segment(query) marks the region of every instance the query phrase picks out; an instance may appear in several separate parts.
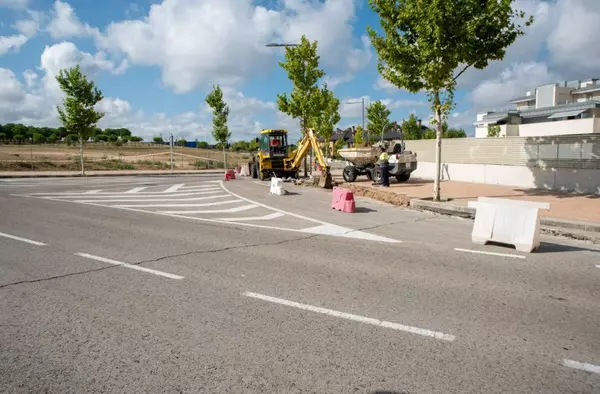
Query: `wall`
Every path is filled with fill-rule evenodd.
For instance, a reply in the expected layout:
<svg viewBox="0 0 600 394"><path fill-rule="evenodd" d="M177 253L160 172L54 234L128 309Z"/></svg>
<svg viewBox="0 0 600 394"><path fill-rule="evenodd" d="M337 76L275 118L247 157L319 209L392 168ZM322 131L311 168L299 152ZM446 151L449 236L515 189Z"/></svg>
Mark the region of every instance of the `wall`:
<svg viewBox="0 0 600 394"><path fill-rule="evenodd" d="M598 169L541 168L532 168L525 166L515 166L484 164L474 164L442 163L442 179L456 181L510 186L527 189L543 189L581 193L600 194L600 181ZM413 178L433 180L435 176L435 162L418 162L418 170L412 173Z"/></svg>
<svg viewBox="0 0 600 394"><path fill-rule="evenodd" d="M562 136L444 139L442 143L442 158L444 179L530 188L574 191L600 194L600 134ZM435 140L406 141L406 149L417 153L418 169L413 175L418 178L433 179L435 172Z"/></svg>
<svg viewBox="0 0 600 394"><path fill-rule="evenodd" d="M577 119L557 121L551 121L536 123L531 123L521 124L519 127L519 136L523 137L546 136L573 134L580 134L593 133L594 131L595 123L598 123L599 119L589 118L584 119Z"/></svg>

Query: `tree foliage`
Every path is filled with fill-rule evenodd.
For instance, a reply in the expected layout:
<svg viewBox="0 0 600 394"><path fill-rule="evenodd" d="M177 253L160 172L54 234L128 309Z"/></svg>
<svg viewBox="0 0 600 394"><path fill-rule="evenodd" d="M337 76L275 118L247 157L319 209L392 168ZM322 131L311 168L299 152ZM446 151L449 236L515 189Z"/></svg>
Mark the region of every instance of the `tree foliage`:
<svg viewBox="0 0 600 394"><path fill-rule="evenodd" d="M219 85L213 85L213 89L206 97L206 101L213 111L213 129L212 134L217 143L221 146L225 146L231 135L229 131L227 122L229 114L229 108L223 98L223 92Z"/></svg>
<svg viewBox="0 0 600 394"><path fill-rule="evenodd" d="M487 129L487 137L499 137L501 129L499 125L496 125L488 124Z"/></svg>
<svg viewBox="0 0 600 394"><path fill-rule="evenodd" d="M371 103L367 108L367 112L366 117L368 122L367 125L367 130L369 135L369 139L376 139L381 138L382 133L385 134L391 123L389 117L391 112L384 103L379 100Z"/></svg>
<svg viewBox="0 0 600 394"><path fill-rule="evenodd" d="M334 96L333 91L329 90L326 84L320 92L321 100L320 106L321 110L316 119L316 123L315 125L318 135L322 137L324 141L329 141L333 135L335 127L341 118L339 112L340 100ZM326 143L326 155L329 156L329 143Z"/></svg>
<svg viewBox="0 0 600 394"><path fill-rule="evenodd" d="M95 107L103 98L102 92L98 89L93 81L89 81L77 64L74 68L60 70L56 78L59 85L65 96L62 101L62 106L57 106L59 118L68 133L77 133L80 145L80 151L81 173L85 176L83 154L83 149L84 143L88 141L96 124L105 114L96 110Z"/></svg>
<svg viewBox="0 0 600 394"><path fill-rule="evenodd" d="M339 121L339 101L325 84L323 88L319 87L318 83L325 74L323 70L319 68L318 41L310 42L306 37L302 35L301 44L295 47L286 47L285 62L279 62L280 66L286 71L290 80L293 84L293 90L289 96L285 93L277 95L278 110L292 117L299 120L301 131L311 127L315 129L320 136L327 140L332 136L334 127Z"/></svg>
<svg viewBox="0 0 600 394"><path fill-rule="evenodd" d="M364 131L361 125L357 125L354 135L353 142L355 147L361 147L365 145Z"/></svg>
<svg viewBox="0 0 600 394"><path fill-rule="evenodd" d="M379 15L383 34L381 35L372 28L368 27L369 36L378 56L378 68L383 78L400 88L416 93L422 90L428 92L435 119L437 143L436 162L439 171L441 154L442 120L443 116L448 114L453 106L453 96L458 78L469 68L484 69L490 61L503 59L507 48L520 36L524 34L524 27L532 24L533 18L526 18L525 13L511 8L515 0L437 0L433 1L413 0L369 0L370 7ZM439 177L435 182L434 199L439 200Z"/></svg>
<svg viewBox="0 0 600 394"><path fill-rule="evenodd" d="M409 118L406 120L404 120L401 126L404 136L405 140L418 140L424 138L424 134L422 129L419 125L417 119L414 114L410 114Z"/></svg>

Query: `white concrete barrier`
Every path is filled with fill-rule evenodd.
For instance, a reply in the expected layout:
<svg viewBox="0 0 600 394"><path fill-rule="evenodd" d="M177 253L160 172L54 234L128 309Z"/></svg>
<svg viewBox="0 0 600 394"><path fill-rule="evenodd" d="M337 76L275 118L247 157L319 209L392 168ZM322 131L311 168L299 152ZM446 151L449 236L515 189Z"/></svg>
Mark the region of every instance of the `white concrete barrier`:
<svg viewBox="0 0 600 394"><path fill-rule="evenodd" d="M530 253L540 246L540 226L539 209L549 210L551 204L527 201L480 197L476 201L470 201L468 205L472 208L476 208L476 215L472 233L472 242L478 244L485 244L491 241L515 246L518 251Z"/></svg>
<svg viewBox="0 0 600 394"><path fill-rule="evenodd" d="M272 179L271 177L270 188L270 192L271 194L280 195L284 195L287 193L286 192L283 186L284 184L282 179L280 178L273 177Z"/></svg>
<svg viewBox="0 0 600 394"><path fill-rule="evenodd" d="M240 173L239 175L242 176L249 176L250 174L249 168L249 164L245 164L241 166Z"/></svg>

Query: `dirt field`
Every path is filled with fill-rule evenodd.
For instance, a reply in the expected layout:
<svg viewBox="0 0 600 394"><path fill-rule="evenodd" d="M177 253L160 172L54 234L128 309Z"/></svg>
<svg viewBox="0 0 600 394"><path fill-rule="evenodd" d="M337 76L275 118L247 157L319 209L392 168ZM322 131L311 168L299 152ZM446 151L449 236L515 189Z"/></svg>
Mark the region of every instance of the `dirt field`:
<svg viewBox="0 0 600 394"><path fill-rule="evenodd" d="M170 168L170 151L168 146L142 145L117 147L113 145L91 143L86 145L84 153L86 169L93 170L124 169L128 170L139 169L161 169ZM79 149L76 145L70 147L64 144L48 145L0 145L0 171L79 170ZM174 147L174 167L180 169L223 168L223 152L215 150L179 147ZM227 152L227 160L228 166L237 165L248 162L250 155L231 152Z"/></svg>

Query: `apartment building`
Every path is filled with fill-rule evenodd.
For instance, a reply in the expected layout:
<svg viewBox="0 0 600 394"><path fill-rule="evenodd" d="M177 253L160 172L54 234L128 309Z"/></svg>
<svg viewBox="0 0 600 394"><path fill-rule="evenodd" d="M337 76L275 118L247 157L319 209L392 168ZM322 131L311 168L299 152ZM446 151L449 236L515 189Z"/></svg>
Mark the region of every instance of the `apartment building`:
<svg viewBox="0 0 600 394"><path fill-rule="evenodd" d="M528 137L575 134L585 134L600 133L600 81L596 79L589 79L584 81L568 81L543 85L527 91L525 95L509 101L515 107L504 111L478 113L475 125L477 138L484 138L488 136L488 125L500 125L500 136L517 136Z"/></svg>

